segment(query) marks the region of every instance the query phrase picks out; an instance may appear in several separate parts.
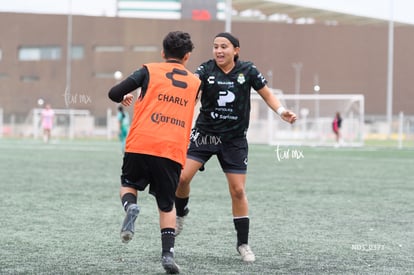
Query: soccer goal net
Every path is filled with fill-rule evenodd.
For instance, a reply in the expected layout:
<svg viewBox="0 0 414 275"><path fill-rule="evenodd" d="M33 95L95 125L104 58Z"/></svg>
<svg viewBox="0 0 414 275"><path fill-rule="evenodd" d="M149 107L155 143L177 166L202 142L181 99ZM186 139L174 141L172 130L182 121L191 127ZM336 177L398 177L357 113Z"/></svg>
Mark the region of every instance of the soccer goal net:
<svg viewBox="0 0 414 275"><path fill-rule="evenodd" d="M89 136L93 133L94 129L94 117L91 115L89 110L71 109L53 109L54 113L52 133L52 137L64 137L71 138ZM34 108L25 121L31 123L32 127L28 128L31 133L28 135L33 135L34 139L42 136L41 118L42 110L44 109L36 108L35 110Z"/></svg>
<svg viewBox="0 0 414 275"><path fill-rule="evenodd" d="M251 103L251 118L248 136L249 142L274 145L278 144L283 145L333 146L339 145L344 146L363 146L364 106L364 96L360 94L304 94L300 95L292 94L284 94L279 90L273 90L284 106L297 114L298 118L295 124L291 125L283 120L269 108L261 97L256 92L252 92ZM341 137L338 143L332 127L334 116L338 111L342 118L342 124L340 130Z"/></svg>

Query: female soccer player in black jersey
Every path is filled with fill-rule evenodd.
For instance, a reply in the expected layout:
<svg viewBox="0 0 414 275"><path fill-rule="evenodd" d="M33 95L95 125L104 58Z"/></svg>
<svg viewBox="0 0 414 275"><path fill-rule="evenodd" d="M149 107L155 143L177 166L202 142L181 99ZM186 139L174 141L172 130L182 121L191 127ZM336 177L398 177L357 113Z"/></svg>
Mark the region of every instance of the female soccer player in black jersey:
<svg viewBox="0 0 414 275"><path fill-rule="evenodd" d="M237 234L237 250L240 254L244 262L255 262L255 256L248 244L249 225L248 208L248 202L245 192L248 150L248 143L246 137L249 124L250 108L250 94L251 88L255 89L271 109L279 114L284 121L294 123L296 119L296 114L284 108L268 87L265 79L252 62L239 61L240 44L238 39L230 33L220 33L214 38L213 47L213 58L199 66L195 73L200 78L202 91L200 112L190 138L191 139L185 166L181 174L180 181L176 193L177 224L176 235L180 233L183 227L184 217L189 213L188 204L190 189L190 182L196 173L212 156L216 155L228 182L232 203L233 220Z"/></svg>

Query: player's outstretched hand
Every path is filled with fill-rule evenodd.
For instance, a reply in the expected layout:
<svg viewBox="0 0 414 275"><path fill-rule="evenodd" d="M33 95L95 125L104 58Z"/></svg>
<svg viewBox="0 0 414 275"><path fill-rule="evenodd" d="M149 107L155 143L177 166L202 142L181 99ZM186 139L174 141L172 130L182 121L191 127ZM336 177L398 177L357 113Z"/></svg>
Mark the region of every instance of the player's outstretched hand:
<svg viewBox="0 0 414 275"><path fill-rule="evenodd" d="M291 123L292 125L297 119L297 117L295 113L289 110L286 110L282 113L281 118L287 122Z"/></svg>
<svg viewBox="0 0 414 275"><path fill-rule="evenodd" d="M124 106L126 106L126 107L131 105L133 101L134 96L132 95L134 94L126 94L123 98L122 102L120 103Z"/></svg>

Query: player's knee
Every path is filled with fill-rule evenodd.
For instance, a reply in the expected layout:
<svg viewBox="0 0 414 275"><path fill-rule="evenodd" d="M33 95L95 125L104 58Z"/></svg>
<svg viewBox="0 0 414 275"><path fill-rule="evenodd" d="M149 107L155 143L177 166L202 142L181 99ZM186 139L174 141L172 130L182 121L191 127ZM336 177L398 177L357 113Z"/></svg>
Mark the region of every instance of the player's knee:
<svg viewBox="0 0 414 275"><path fill-rule="evenodd" d="M191 180L191 177L181 174L180 177L179 181L179 185L180 187L184 187L189 185Z"/></svg>
<svg viewBox="0 0 414 275"><path fill-rule="evenodd" d="M170 205L165 205L159 206L159 209L163 212L167 212L167 213L172 211L173 210L173 206L172 204Z"/></svg>
<svg viewBox="0 0 414 275"><path fill-rule="evenodd" d="M160 211L165 212L171 212L173 210L174 202L165 201L157 199L157 204Z"/></svg>
<svg viewBox="0 0 414 275"><path fill-rule="evenodd" d="M243 200L245 197L246 196L244 188L233 188L231 191L232 198L236 200Z"/></svg>

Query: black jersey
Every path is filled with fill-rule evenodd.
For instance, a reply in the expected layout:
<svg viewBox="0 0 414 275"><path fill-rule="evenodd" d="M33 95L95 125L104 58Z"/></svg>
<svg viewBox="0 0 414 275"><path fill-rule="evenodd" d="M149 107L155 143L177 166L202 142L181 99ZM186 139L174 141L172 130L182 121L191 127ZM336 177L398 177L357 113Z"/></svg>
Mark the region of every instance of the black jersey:
<svg viewBox="0 0 414 275"><path fill-rule="evenodd" d="M198 67L195 73L201 79L202 83L201 89L202 91L200 112L195 126L201 133L220 136L222 140L226 140L246 136L249 125L250 113L250 100L251 88L259 90L265 86L267 82L252 62L241 61L237 61L234 68L226 75L216 64L214 60L209 60Z"/></svg>

